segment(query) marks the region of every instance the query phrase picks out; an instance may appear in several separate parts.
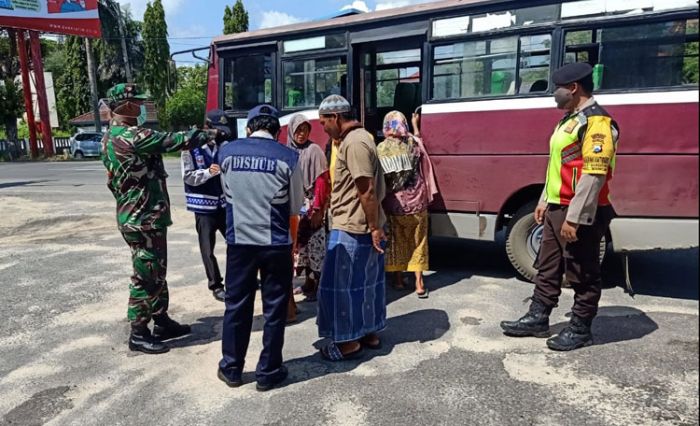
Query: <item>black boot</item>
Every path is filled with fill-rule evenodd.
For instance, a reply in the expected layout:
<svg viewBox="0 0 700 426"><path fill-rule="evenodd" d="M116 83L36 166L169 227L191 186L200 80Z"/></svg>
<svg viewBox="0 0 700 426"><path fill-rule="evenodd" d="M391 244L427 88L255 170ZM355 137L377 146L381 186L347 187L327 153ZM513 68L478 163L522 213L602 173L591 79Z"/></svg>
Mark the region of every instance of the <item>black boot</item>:
<svg viewBox="0 0 700 426"><path fill-rule="evenodd" d="M142 327L138 328L132 328L128 343L130 351L139 351L148 354L161 354L169 351L169 347L164 344L160 341L152 336L150 330L146 327Z"/></svg>
<svg viewBox="0 0 700 426"><path fill-rule="evenodd" d="M167 340L177 338L189 334L192 328L188 325L183 325L171 319L167 313L153 317L155 325L154 326L154 337L160 340Z"/></svg>
<svg viewBox="0 0 700 426"><path fill-rule="evenodd" d="M570 351L593 344L591 329L592 319L585 319L573 314L568 326L561 331L558 335L547 340L546 344L550 349L558 351Z"/></svg>
<svg viewBox="0 0 700 426"><path fill-rule="evenodd" d="M505 335L516 337L525 337L529 336L540 337L549 337L549 316L552 309L546 306L537 300L533 299L528 312L517 321L502 321L500 325Z"/></svg>

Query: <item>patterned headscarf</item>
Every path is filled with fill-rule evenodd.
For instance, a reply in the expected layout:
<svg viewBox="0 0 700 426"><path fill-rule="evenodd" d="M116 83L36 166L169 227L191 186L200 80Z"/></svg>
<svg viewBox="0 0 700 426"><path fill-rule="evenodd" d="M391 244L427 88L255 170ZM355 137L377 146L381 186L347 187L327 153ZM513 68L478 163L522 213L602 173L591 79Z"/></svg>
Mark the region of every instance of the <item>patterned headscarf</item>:
<svg viewBox="0 0 700 426"><path fill-rule="evenodd" d="M387 186L394 192L398 191L402 189L412 182L419 165L419 154L416 148L413 137L409 132L407 120L401 112L397 111L391 111L385 116L383 124L383 133L386 139L377 147L378 156L383 169Z"/></svg>
<svg viewBox="0 0 700 426"><path fill-rule="evenodd" d="M385 116L383 124L383 133L386 138L393 138L404 139L409 136L408 124L404 115L398 111L391 111Z"/></svg>

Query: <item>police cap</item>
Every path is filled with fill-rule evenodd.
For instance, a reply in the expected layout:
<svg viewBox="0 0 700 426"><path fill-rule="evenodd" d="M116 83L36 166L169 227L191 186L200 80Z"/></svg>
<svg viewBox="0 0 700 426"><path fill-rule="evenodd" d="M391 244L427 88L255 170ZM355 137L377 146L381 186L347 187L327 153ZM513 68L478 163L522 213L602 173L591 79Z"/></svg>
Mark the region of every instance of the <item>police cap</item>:
<svg viewBox="0 0 700 426"><path fill-rule="evenodd" d="M552 79L553 83L558 86L562 86L581 81L592 75L593 69L588 63L580 62L565 65L553 72Z"/></svg>
<svg viewBox="0 0 700 426"><path fill-rule="evenodd" d="M208 112L206 116L207 125L212 128L215 128L225 133L228 137L232 137L232 130L230 126L230 121L223 110L219 109L215 109Z"/></svg>

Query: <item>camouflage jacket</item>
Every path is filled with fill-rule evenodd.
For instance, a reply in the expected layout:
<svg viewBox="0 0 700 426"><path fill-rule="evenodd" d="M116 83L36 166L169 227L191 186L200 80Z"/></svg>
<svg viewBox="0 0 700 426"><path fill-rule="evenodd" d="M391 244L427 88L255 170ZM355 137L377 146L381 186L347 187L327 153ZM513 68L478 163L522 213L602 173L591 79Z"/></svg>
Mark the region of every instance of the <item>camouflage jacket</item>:
<svg viewBox="0 0 700 426"><path fill-rule="evenodd" d="M107 186L115 197L117 206L116 217L120 231L145 231L163 229L171 225L170 202L166 185L167 174L163 162L162 153L194 148L207 142L207 133L196 130L187 132L169 133L159 132L146 128L118 126L112 125L103 140L102 160L107 170L108 180Z"/></svg>

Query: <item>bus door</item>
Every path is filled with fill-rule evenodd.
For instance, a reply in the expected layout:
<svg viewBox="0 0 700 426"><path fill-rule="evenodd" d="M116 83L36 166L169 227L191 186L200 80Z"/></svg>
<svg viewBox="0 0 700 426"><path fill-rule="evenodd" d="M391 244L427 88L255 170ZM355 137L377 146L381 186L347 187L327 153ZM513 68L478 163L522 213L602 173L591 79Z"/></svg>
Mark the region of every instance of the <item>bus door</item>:
<svg viewBox="0 0 700 426"><path fill-rule="evenodd" d="M422 89L423 79L421 72L422 47L425 39L418 36L398 41L386 42L370 42L354 46L356 70L353 74L354 97L353 102L357 107L359 117L365 128L374 135L376 143L383 140L382 127L384 116L392 110L398 110L405 115L410 126L412 113L422 104Z"/></svg>
<svg viewBox="0 0 700 426"><path fill-rule="evenodd" d="M234 138L246 137L245 129L247 122L247 113L251 108L264 103L275 105L275 88L273 84L275 71L274 65L276 52L271 48L259 48L253 49L222 50L218 52L221 75L219 98L219 104L226 113L234 133Z"/></svg>

